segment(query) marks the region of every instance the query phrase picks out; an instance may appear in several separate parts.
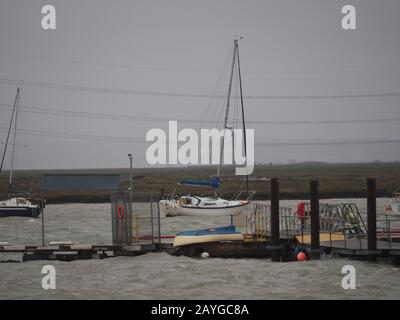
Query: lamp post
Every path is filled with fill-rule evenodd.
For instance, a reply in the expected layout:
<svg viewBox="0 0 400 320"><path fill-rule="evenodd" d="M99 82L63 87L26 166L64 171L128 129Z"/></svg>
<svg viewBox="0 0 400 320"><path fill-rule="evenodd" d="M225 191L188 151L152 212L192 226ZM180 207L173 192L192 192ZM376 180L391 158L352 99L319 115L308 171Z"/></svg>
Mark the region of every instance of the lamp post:
<svg viewBox="0 0 400 320"><path fill-rule="evenodd" d="M133 156L132 154L128 154L128 155L130 162L130 181L129 190L129 203L131 214L132 212L132 201L133 183Z"/></svg>
<svg viewBox="0 0 400 320"><path fill-rule="evenodd" d="M129 192L129 218L126 225L127 225L128 230L127 233L129 236L129 238L127 242L129 244L131 244L132 238L132 205L133 185L133 158L132 154L128 154L128 155L130 162L130 182L128 190Z"/></svg>

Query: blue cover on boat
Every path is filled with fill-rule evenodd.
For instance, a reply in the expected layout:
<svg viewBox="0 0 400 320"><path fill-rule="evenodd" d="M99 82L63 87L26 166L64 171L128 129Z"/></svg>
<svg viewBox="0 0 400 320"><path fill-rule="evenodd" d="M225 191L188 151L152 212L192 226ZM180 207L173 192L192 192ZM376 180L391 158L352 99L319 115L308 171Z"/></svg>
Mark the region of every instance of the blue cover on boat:
<svg viewBox="0 0 400 320"><path fill-rule="evenodd" d="M197 230L185 231L177 233L176 236L200 236L204 235L223 234L236 234L241 233L236 231L236 227L234 226L224 226L226 227L221 227L205 229Z"/></svg>
<svg viewBox="0 0 400 320"><path fill-rule="evenodd" d="M208 187L219 188L219 187L221 183L221 179L218 177L215 178L211 180L200 180L190 179L186 179L179 181L178 180L178 184L183 185L197 186L204 187Z"/></svg>

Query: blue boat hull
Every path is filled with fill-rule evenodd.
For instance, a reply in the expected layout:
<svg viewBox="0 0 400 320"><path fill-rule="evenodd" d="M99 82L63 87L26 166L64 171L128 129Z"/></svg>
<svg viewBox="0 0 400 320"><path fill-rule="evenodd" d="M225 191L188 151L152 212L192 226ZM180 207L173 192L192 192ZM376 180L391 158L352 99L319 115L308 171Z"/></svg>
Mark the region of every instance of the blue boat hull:
<svg viewBox="0 0 400 320"><path fill-rule="evenodd" d="M237 234L241 232L236 231L236 227L234 226L225 226L223 227L219 227L204 229L185 231L177 233L176 236L197 236L210 235L231 234Z"/></svg>
<svg viewBox="0 0 400 320"><path fill-rule="evenodd" d="M20 217L38 217L41 213L41 208L39 207L0 207L0 218L3 217L17 216Z"/></svg>

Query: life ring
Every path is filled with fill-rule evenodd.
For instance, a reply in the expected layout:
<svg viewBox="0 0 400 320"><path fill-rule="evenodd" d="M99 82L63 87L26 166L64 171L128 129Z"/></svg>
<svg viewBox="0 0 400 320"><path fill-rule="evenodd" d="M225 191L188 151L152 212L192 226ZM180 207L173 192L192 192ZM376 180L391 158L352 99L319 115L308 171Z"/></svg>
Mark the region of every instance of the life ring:
<svg viewBox="0 0 400 320"><path fill-rule="evenodd" d="M117 215L119 219L124 219L125 210L124 206L117 206Z"/></svg>

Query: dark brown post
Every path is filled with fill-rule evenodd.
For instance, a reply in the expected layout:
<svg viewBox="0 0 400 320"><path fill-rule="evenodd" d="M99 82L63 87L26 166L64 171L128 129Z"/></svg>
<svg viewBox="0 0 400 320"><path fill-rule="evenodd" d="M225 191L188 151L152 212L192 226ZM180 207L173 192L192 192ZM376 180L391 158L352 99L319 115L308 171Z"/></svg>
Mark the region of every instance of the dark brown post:
<svg viewBox="0 0 400 320"><path fill-rule="evenodd" d="M319 257L320 241L320 233L319 229L320 225L319 218L319 206L318 185L318 181L310 181L310 196L311 230L311 255L314 257Z"/></svg>
<svg viewBox="0 0 400 320"><path fill-rule="evenodd" d="M368 177L367 182L367 212L368 234L368 250L372 251L377 249L376 223L376 180ZM369 256L369 260L376 260L377 257Z"/></svg>
<svg viewBox="0 0 400 320"><path fill-rule="evenodd" d="M279 218L279 182L277 178L272 178L270 182L271 192L271 217L270 221L271 237L271 246L280 246L280 241ZM271 261L280 261L280 256L279 251L274 250L271 257Z"/></svg>
<svg viewBox="0 0 400 320"><path fill-rule="evenodd" d="M160 199L164 199L164 188L160 188Z"/></svg>

